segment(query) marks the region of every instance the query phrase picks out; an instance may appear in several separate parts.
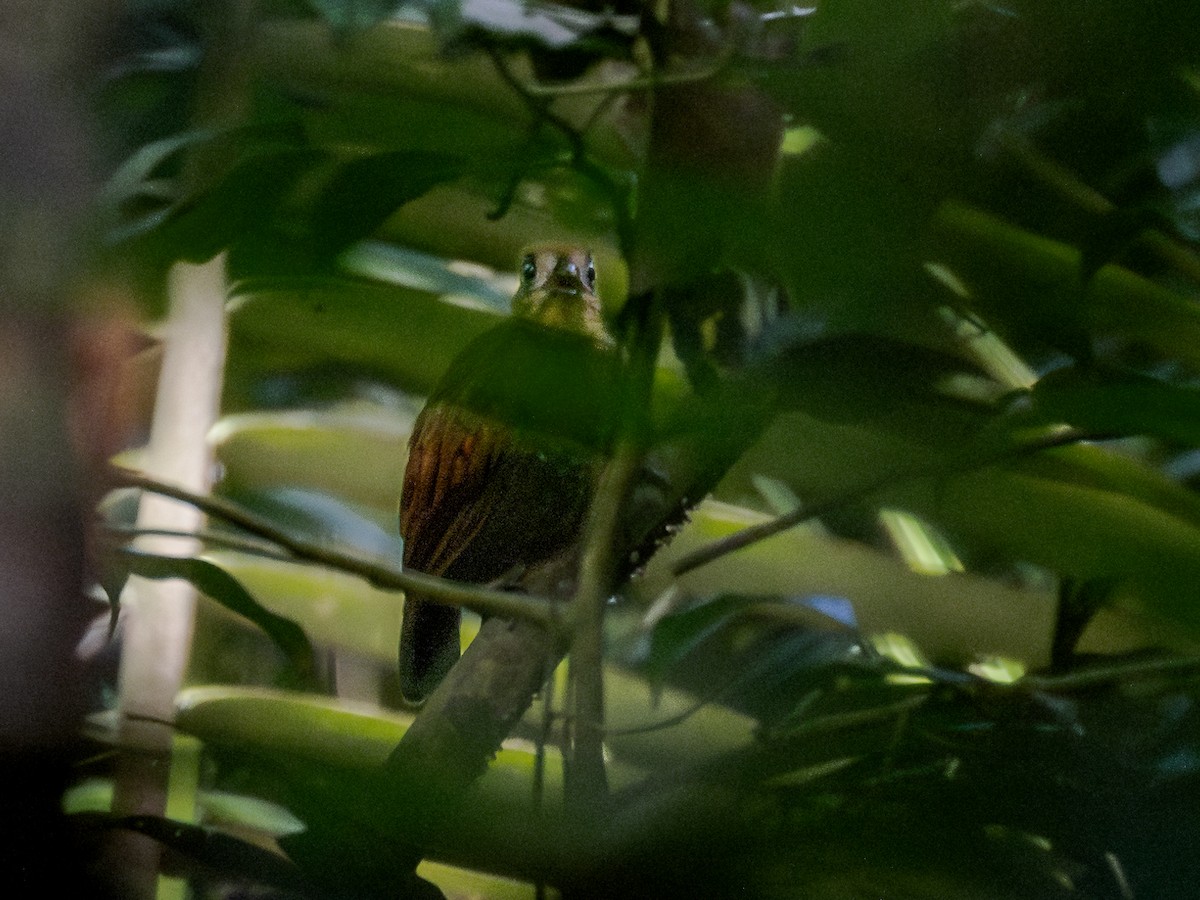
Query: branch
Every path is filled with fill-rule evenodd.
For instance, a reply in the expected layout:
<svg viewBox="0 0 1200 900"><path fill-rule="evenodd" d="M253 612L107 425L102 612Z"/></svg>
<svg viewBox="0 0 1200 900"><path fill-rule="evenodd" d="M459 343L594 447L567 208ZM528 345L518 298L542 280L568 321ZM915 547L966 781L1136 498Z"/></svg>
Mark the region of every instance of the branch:
<svg viewBox="0 0 1200 900"><path fill-rule="evenodd" d="M385 589L419 592L430 599L448 605L469 606L484 613L528 620L555 629L563 627L563 615L548 598L508 592L464 584L416 572L404 571L380 560L345 551L333 549L290 533L268 518L222 498L200 495L128 469L112 468L113 476L120 484L141 489L182 501L274 543L290 553L298 561L308 561L357 575L373 585Z"/></svg>
<svg viewBox="0 0 1200 900"><path fill-rule="evenodd" d="M1075 429L1057 429L1038 439L992 455L978 457L968 453L959 461L890 471L838 496L809 505L802 505L783 515L712 542L682 557L673 567L672 574L677 577L843 506L862 500L886 488L902 482L919 478L963 473L1012 460L1051 448L1097 439L1102 436L1086 434Z"/></svg>
<svg viewBox="0 0 1200 900"><path fill-rule="evenodd" d="M588 156L582 131L549 109L551 98L536 96L521 79L514 74L498 50L489 44L485 49L502 80L522 99L533 118L532 126L534 135L543 124L551 125L563 135L570 148L570 167L598 186L607 198L614 214L618 243L623 252L628 252L633 237L631 220L628 209L627 192L597 163ZM523 174L519 169L510 181L496 211L489 215L489 219L499 219L506 213L514 198Z"/></svg>
<svg viewBox="0 0 1200 900"><path fill-rule="evenodd" d="M147 528L119 525L101 522L100 526L106 533L130 539L147 536L157 536L185 540L198 541L205 545L233 550L250 555L281 561L290 561L294 558L270 541L227 534L206 529L192 531L163 528Z"/></svg>
<svg viewBox="0 0 1200 900"><path fill-rule="evenodd" d="M565 784L568 799L584 811L608 794L603 755L604 715L603 672L603 623L605 607L617 580L620 560L617 536L622 510L635 482L645 454L649 425L647 418L663 326L657 295L647 294L632 301L641 303L643 316L634 322L628 334L629 356L621 386L623 425L612 457L600 478L585 530L579 570L579 586L572 606L574 631L570 652L569 684L572 694L570 755Z"/></svg>
<svg viewBox="0 0 1200 900"><path fill-rule="evenodd" d="M1118 681L1172 674L1193 675L1200 674L1200 656L1188 656L1132 661L1091 667L1067 674L1042 676L1035 675L1023 677L1009 686L1014 689L1024 688L1045 692L1084 690Z"/></svg>
<svg viewBox="0 0 1200 900"><path fill-rule="evenodd" d="M720 75L727 67L733 52L728 52L690 71L646 75L619 81L575 82L554 85L537 82L522 83L522 89L531 96L549 99L567 96L584 96L596 94L616 94L637 91L647 91L662 87L676 86L708 80Z"/></svg>

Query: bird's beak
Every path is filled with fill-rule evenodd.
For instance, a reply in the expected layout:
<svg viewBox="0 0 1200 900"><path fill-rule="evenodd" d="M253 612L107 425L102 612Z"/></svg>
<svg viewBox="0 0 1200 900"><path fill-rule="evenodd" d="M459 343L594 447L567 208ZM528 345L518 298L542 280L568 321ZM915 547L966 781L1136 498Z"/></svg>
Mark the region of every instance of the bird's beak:
<svg viewBox="0 0 1200 900"><path fill-rule="evenodd" d="M577 266L573 261L564 258L557 261L546 286L553 289L578 294L583 291L582 278Z"/></svg>

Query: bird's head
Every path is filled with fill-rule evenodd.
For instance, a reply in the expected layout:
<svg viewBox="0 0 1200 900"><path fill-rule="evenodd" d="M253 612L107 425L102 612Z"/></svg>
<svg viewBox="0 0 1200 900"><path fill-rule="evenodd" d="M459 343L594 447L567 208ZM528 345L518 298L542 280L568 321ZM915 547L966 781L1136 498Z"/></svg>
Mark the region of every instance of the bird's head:
<svg viewBox="0 0 1200 900"><path fill-rule="evenodd" d="M612 342L602 318L599 300L595 292L595 267L589 250L569 245L540 245L525 249L521 263L521 283L512 303L513 314L549 327L590 337L600 344L608 344Z"/></svg>

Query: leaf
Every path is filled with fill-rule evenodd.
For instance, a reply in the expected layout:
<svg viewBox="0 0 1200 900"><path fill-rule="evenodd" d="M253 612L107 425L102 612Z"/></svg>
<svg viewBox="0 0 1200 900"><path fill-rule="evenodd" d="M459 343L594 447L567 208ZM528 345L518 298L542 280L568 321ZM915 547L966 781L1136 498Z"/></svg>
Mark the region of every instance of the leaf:
<svg viewBox="0 0 1200 900"><path fill-rule="evenodd" d="M348 650L385 668L394 667L402 615L403 593L384 591L367 585L357 576L318 566L267 558L251 554L216 550L204 554L243 584L265 607L296 622L315 644Z"/></svg>
<svg viewBox="0 0 1200 900"><path fill-rule="evenodd" d="M1118 260L1143 234L1148 229L1170 227L1170 223L1160 214L1148 208L1119 208L1099 217L1095 225L1082 243L1080 263L1082 282L1090 281L1102 267Z"/></svg>
<svg viewBox="0 0 1200 900"><path fill-rule="evenodd" d="M291 490L321 494L378 511L376 522L397 512L406 456L406 443L412 420L384 408L373 415L341 414L336 408L321 411L307 410L236 415L224 418L213 432L218 457L228 470L230 488L242 491L268 491Z"/></svg>
<svg viewBox="0 0 1200 900"><path fill-rule="evenodd" d="M687 610L669 615L656 624L651 635L646 668L652 682L661 685L667 673L700 647L707 640L760 598L726 595L699 604Z"/></svg>
<svg viewBox="0 0 1200 900"><path fill-rule="evenodd" d="M177 578L187 581L215 601L252 622L264 631L283 653L289 664L291 679L297 686L316 686L314 650L304 631L292 621L274 613L264 607L233 577L212 562L197 558L162 556L129 549L116 551L127 564L129 573L153 580L161 580Z"/></svg>
<svg viewBox="0 0 1200 900"><path fill-rule="evenodd" d="M981 375L980 371L952 354L889 337L862 333L846 333L821 337L787 349L763 365L763 373L774 380L781 405L834 423L860 423L887 418L901 425L910 422L915 411L924 407L927 416L931 410L945 426L960 415L970 427L982 424L986 407L949 397L942 387L952 376L963 374Z"/></svg>
<svg viewBox="0 0 1200 900"><path fill-rule="evenodd" d="M316 150L285 146L251 154L234 165L218 184L162 227L154 239L162 242L164 252L192 262L204 262L224 249L243 241L260 242L269 235L280 214L283 202L305 174L327 160L324 154Z"/></svg>
<svg viewBox="0 0 1200 900"><path fill-rule="evenodd" d="M1138 589L1147 610L1177 624L1193 635L1200 634L1200 610L1194 602L1194 586L1200 578L1200 528L1144 497L1035 474L1038 462L1032 459L1019 466L994 467L957 477L938 487L925 486L933 494L919 499L917 489L897 493L932 517L1005 550L1010 557L1034 562L1061 574L1086 579L1113 579Z"/></svg>
<svg viewBox="0 0 1200 900"><path fill-rule="evenodd" d="M339 278L288 280L277 278L245 284L239 292L239 303L230 315L231 341L256 351L231 357L232 364L251 374L271 376L318 363L334 363L354 373L369 373L415 393L427 393L468 342L501 320L496 314L443 302L429 293Z"/></svg>
<svg viewBox="0 0 1200 900"><path fill-rule="evenodd" d="M458 177L463 172L463 161L455 157L423 151L393 151L355 159L340 166L315 202L311 214L311 232L314 247L320 255L331 258L357 240L370 236L400 207L425 193L435 185Z"/></svg>
<svg viewBox="0 0 1200 900"><path fill-rule="evenodd" d="M198 129L184 132L143 145L122 163L108 180L97 196L96 201L102 213L111 218L115 224L121 207L140 194L153 173L168 160L183 151L214 139L221 132L211 129Z"/></svg>
<svg viewBox="0 0 1200 900"><path fill-rule="evenodd" d="M1188 297L1114 264L1102 267L1081 290L1079 282L1081 252L1075 247L1009 224L983 211L947 201L939 210L935 223L941 257L966 283L976 304L1024 338L1043 344L1061 334L1097 337L1115 335L1145 343L1159 353L1195 366L1200 365L1200 308Z"/></svg>
<svg viewBox="0 0 1200 900"><path fill-rule="evenodd" d="M367 778L377 788L382 766L413 720L413 715L384 711L374 705L325 696L264 688L223 686L200 686L183 689L176 700L177 726L212 747L232 749L268 759L309 764L332 774L341 772L352 778ZM530 809L534 753L527 742L512 738L498 752L478 786L481 799L521 811ZM546 786L553 796L561 790L561 756L551 747L547 754Z"/></svg>
<svg viewBox="0 0 1200 900"><path fill-rule="evenodd" d="M216 872L231 880L248 880L257 883L300 892L305 896L312 886L297 867L279 854L242 839L205 827L159 816L145 815L125 816L107 813L89 812L74 814L71 818L78 826L97 831L120 829L131 830L148 837L198 866L196 874Z"/></svg>
<svg viewBox="0 0 1200 900"><path fill-rule="evenodd" d="M225 490L221 492L239 504L264 515L286 527L289 532L328 546L341 546L361 554L399 561L402 555L402 544L396 532L394 509L381 524L371 510L358 507L325 492L296 487L282 486L245 492Z"/></svg>
<svg viewBox="0 0 1200 900"><path fill-rule="evenodd" d="M1151 435L1186 444L1200 444L1200 388L1175 384L1131 371L1081 369L1077 367L1065 367L1043 376L1033 388L1032 395L1036 410L1049 422L1061 421L1093 434L1118 436Z"/></svg>

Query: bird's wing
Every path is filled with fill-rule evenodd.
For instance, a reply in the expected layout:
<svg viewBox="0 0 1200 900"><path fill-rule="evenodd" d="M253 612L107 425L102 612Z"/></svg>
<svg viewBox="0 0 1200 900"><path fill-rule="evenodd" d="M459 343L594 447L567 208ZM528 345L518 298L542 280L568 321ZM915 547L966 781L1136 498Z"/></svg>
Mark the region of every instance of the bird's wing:
<svg viewBox="0 0 1200 900"><path fill-rule="evenodd" d="M435 575L452 573L455 563L470 546L473 539L487 523L492 506L486 500L493 474L503 448L499 446L497 424L453 405L435 402L426 406L418 417L410 443L401 503L400 529L404 542L404 567ZM456 573L465 580L486 581L500 573Z"/></svg>

